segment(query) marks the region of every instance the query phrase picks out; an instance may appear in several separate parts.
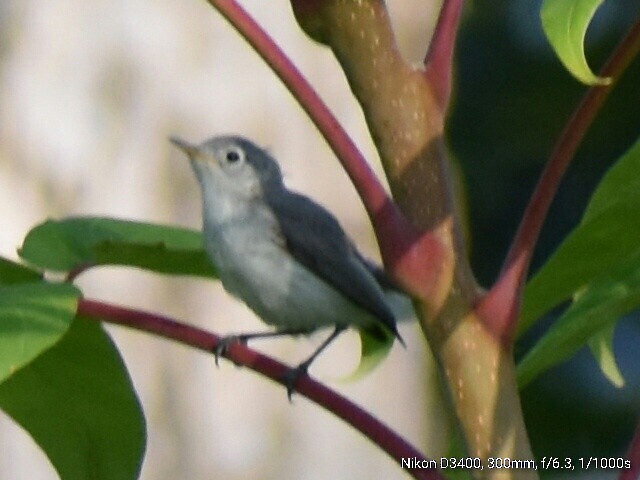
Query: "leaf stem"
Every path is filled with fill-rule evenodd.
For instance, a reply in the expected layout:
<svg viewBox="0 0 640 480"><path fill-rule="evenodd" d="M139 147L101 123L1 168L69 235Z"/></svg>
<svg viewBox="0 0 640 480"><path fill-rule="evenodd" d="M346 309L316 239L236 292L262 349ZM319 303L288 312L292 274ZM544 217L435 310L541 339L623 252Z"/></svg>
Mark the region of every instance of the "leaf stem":
<svg viewBox="0 0 640 480"><path fill-rule="evenodd" d="M355 144L307 80L282 50L255 20L234 0L207 0L243 37L281 80L318 129L342 164L358 192L372 221L391 201L384 188Z"/></svg>
<svg viewBox="0 0 640 480"><path fill-rule="evenodd" d="M612 77L612 83L607 86L595 86L589 89L569 121L557 142L552 154L533 194L511 248L506 258L505 269L509 267L518 256L525 254L530 257L548 210L564 174L574 157L576 152L597 114L624 71L637 55L640 48L640 20L632 28L613 53L599 74L604 77Z"/></svg>
<svg viewBox="0 0 640 480"><path fill-rule="evenodd" d="M449 103L451 87L453 54L462 10L464 4L463 0L444 0L436 26L428 51L424 60L425 74L436 96L442 112L446 112Z"/></svg>
<svg viewBox="0 0 640 480"><path fill-rule="evenodd" d="M343 420L367 437L404 469L403 459L411 459L414 465L426 465L430 462L419 450L371 414L331 389L305 375L299 379L296 385L296 391ZM193 326L181 323L165 316L109 304L89 299L81 299L76 313L92 318L148 332L213 354L220 340L219 336ZM284 375L288 370L287 366L269 357L259 353L241 344L233 344L221 355L237 364L248 368L284 386ZM436 480L443 478L437 470L421 468L405 468L416 479Z"/></svg>
<svg viewBox="0 0 640 480"><path fill-rule="evenodd" d="M611 84L604 86L594 86L589 89L576 109L558 140L528 204L519 227L506 258L499 279L482 303L483 316L492 330L502 337L507 344L512 341L519 312L522 294L534 248L550 206L562 179L576 152L593 121L613 88L631 62L640 53L640 21L637 21L611 55L601 71L600 76L613 78Z"/></svg>
<svg viewBox="0 0 640 480"><path fill-rule="evenodd" d="M637 480L640 476L640 421L639 421L627 452L626 458L630 461L631 465L629 469L622 469L618 480Z"/></svg>

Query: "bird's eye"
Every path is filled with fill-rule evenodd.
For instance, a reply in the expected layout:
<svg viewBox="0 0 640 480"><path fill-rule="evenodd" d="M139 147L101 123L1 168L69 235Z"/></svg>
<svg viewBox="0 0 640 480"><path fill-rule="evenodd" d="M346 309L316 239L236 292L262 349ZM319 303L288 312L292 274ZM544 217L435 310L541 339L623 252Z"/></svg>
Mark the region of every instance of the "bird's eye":
<svg viewBox="0 0 640 480"><path fill-rule="evenodd" d="M240 160L241 158L240 152L236 150L228 150L225 155L225 159L230 163L234 163Z"/></svg>

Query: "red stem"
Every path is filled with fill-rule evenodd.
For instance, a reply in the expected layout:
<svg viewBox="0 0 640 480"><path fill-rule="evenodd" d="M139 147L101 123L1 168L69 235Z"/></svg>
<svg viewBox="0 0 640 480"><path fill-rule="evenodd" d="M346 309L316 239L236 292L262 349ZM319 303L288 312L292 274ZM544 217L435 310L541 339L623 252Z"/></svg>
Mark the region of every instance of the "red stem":
<svg viewBox="0 0 640 480"><path fill-rule="evenodd" d="M436 96L442 112L446 111L449 104L451 88L453 54L464 0L444 0L432 39L424 61L425 69L425 74Z"/></svg>
<svg viewBox="0 0 640 480"><path fill-rule="evenodd" d="M376 418L341 395L309 377L305 376L299 379L296 385L296 392L304 396L348 423L367 437L404 468L402 459L413 459L415 464L426 465L428 461L421 452ZM77 310L78 314L144 331L185 344L210 353L214 351L220 340L218 336L193 326L183 324L164 316L108 304L88 299L81 299ZM284 385L283 376L288 371L288 367L277 361L240 344L233 344L222 356L232 361L236 364L244 366L276 382ZM407 472L417 479L435 480L444 478L435 469L407 468Z"/></svg>
<svg viewBox="0 0 640 480"><path fill-rule="evenodd" d="M511 343L517 321L522 293L534 248L547 213L561 181L581 142L607 97L625 70L640 51L640 20L631 29L612 54L601 71L601 76L613 78L611 84L606 86L595 86L589 89L563 131L543 172L524 214L521 223L507 256L499 279L490 292L479 307L488 325L507 345Z"/></svg>
<svg viewBox="0 0 640 480"><path fill-rule="evenodd" d="M629 469L622 469L618 480L638 480L640 477L640 422L638 422L637 426L628 451L626 457L630 462L631 464Z"/></svg>
<svg viewBox="0 0 640 480"><path fill-rule="evenodd" d="M291 61L272 39L248 13L234 0L207 0L245 39L264 60L285 85L316 126L341 162L359 194L374 225L380 213L391 201L384 188L354 143L313 88Z"/></svg>

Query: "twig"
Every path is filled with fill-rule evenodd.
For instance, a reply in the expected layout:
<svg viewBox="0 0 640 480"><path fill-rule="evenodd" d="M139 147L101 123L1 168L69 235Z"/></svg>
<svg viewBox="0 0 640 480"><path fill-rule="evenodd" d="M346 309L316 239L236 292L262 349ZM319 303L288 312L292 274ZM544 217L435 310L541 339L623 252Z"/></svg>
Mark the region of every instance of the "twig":
<svg viewBox="0 0 640 480"><path fill-rule="evenodd" d="M372 221L391 201L384 188L355 144L313 88L291 61L272 39L248 13L234 0L207 0L245 39L281 80L316 126L341 162L359 194Z"/></svg>
<svg viewBox="0 0 640 480"><path fill-rule="evenodd" d="M414 459L414 465L425 465L429 462L420 451L375 417L341 395L309 377L305 376L299 379L296 385L296 392L304 396L348 423L367 437L384 451L396 462L402 466L402 459ZM82 299L79 303L77 313L86 316L158 335L213 354L220 340L219 336L190 325L183 324L164 316L127 308L87 299ZM233 344L221 355L236 364L246 367L284 386L283 376L288 371L288 367L277 361L240 344ZM436 470L415 468L405 470L415 478L432 480L444 478Z"/></svg>
<svg viewBox="0 0 640 480"><path fill-rule="evenodd" d="M440 105L441 111L446 112L449 103L451 88L453 54L464 0L444 0L432 39L424 61L425 73Z"/></svg>
<svg viewBox="0 0 640 480"><path fill-rule="evenodd" d="M618 480L638 480L640 477L640 421L639 421L629 447L626 457L630 462L631 464L629 469L622 469Z"/></svg>
<svg viewBox="0 0 640 480"><path fill-rule="evenodd" d="M549 208L565 173L591 124L611 91L625 70L640 51L640 20L631 29L614 51L601 71L600 76L612 78L612 84L605 86L595 86L590 88L577 108L562 133L532 195L507 256L499 279L480 306L489 327L508 345L512 342L518 316L522 293L533 251Z"/></svg>

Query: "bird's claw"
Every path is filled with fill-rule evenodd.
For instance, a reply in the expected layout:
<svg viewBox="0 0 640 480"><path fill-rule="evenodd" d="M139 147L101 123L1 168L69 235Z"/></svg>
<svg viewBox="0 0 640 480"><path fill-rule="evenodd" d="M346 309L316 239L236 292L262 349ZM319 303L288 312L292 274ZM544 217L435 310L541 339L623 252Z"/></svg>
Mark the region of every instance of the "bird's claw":
<svg viewBox="0 0 640 480"><path fill-rule="evenodd" d="M220 366L219 365L219 357L224 355L232 344L236 343L247 344L247 339L242 335L229 335L221 338L218 344L214 349L215 363L216 367Z"/></svg>
<svg viewBox="0 0 640 480"><path fill-rule="evenodd" d="M305 363L303 363L294 368L288 369L282 377L282 379L287 391L287 396L290 402L292 401L292 394L294 393L296 384L300 377L304 376L308 374L308 365Z"/></svg>

